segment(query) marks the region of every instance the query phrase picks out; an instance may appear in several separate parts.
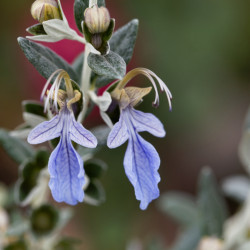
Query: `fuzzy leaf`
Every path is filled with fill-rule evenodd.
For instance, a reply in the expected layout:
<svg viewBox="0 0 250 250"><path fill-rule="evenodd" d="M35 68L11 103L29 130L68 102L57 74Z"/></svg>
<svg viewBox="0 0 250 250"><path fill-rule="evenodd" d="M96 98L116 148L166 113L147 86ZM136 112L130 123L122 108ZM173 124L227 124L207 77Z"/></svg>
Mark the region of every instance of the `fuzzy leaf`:
<svg viewBox="0 0 250 250"><path fill-rule="evenodd" d="M81 79L82 72L83 68L84 58L84 52L82 53L78 56L76 58L73 62L72 65L73 70L76 72L79 77L77 78Z"/></svg>
<svg viewBox="0 0 250 250"><path fill-rule="evenodd" d="M200 174L199 183L199 187L198 204L200 211L201 216L203 225L203 235L210 236L214 236L221 237L222 235L223 225L227 217L227 212L225 202L218 189L216 181L211 169L209 168L204 168Z"/></svg>
<svg viewBox="0 0 250 250"><path fill-rule="evenodd" d="M20 174L20 180L17 185L16 187L17 197L19 202L23 202L28 196L32 190L32 189L36 187L38 179L39 176L42 169L43 169L47 166L50 154L48 151L44 150L39 150L41 151L38 151L34 157L34 158L27 162L23 165L21 165Z"/></svg>
<svg viewBox="0 0 250 250"><path fill-rule="evenodd" d="M43 105L39 102L33 101L23 101L22 103L23 111L29 113L40 116L45 118L47 117L45 113L44 114L44 109Z"/></svg>
<svg viewBox="0 0 250 250"><path fill-rule="evenodd" d="M175 244L174 245L171 249L172 250L192 250L196 249L198 244L200 240L201 234L200 228L195 226L191 228L189 228L178 237Z"/></svg>
<svg viewBox="0 0 250 250"><path fill-rule="evenodd" d="M87 7L88 9L89 5L89 0L75 0L74 5L74 14L76 23L78 28L81 33L82 31L82 29L81 24L83 20L84 22L84 13ZM99 7L104 6L105 6L105 0L98 0L97 2Z"/></svg>
<svg viewBox="0 0 250 250"><path fill-rule="evenodd" d="M40 23L38 24L36 24L26 29L27 31L28 32L33 35L46 35L46 33L42 24Z"/></svg>
<svg viewBox="0 0 250 250"><path fill-rule="evenodd" d="M10 136L8 132L2 129L0 129L0 144L5 150L8 155L19 164L25 161L29 158L33 156L35 152L33 148L27 143L17 138Z"/></svg>
<svg viewBox="0 0 250 250"><path fill-rule="evenodd" d="M190 226L198 222L199 216L199 212L195 203L191 196L185 194L174 192L170 192L165 194L160 198L158 205L159 204L161 210L181 224L183 226Z"/></svg>
<svg viewBox="0 0 250 250"><path fill-rule="evenodd" d="M77 75L70 65L62 58L59 56L54 52L48 48L40 44L35 43L25 38L19 37L18 42L22 50L27 58L33 65L41 75L47 79L58 69L64 69L70 75L71 79L77 81L78 79Z"/></svg>
<svg viewBox="0 0 250 250"><path fill-rule="evenodd" d="M138 19L134 19L127 24L119 29L115 32L110 40L110 49L121 56L127 64L128 64L132 57L135 44L137 36L139 23Z"/></svg>
<svg viewBox="0 0 250 250"><path fill-rule="evenodd" d="M103 172L105 172L107 169L107 164L101 160L97 159L92 159L85 162L84 166L85 172L90 179L99 178L102 176Z"/></svg>
<svg viewBox="0 0 250 250"><path fill-rule="evenodd" d="M224 194L229 197L241 203L242 203L246 200L247 200L248 191L250 190L250 179L247 177L243 175L238 175L234 176L228 177L227 178L223 180L222 187Z"/></svg>
<svg viewBox="0 0 250 250"><path fill-rule="evenodd" d="M105 76L109 78L120 79L120 80L125 76L126 72L126 64L122 57L121 57L117 54L111 51L110 52L110 53L104 56L91 53L88 57L88 64L91 69L97 74L101 76Z"/></svg>
<svg viewBox="0 0 250 250"><path fill-rule="evenodd" d="M104 202L106 198L105 196L105 192L101 184L98 180L93 180L95 181L91 181L89 185L85 191L85 196L84 201L89 204L97 206Z"/></svg>
<svg viewBox="0 0 250 250"><path fill-rule="evenodd" d="M27 38L34 41L49 42L55 42L60 41L64 39L74 40L78 40L80 38L84 43L84 39L79 37L75 30L71 29L65 21L57 19L50 19L52 20L45 21L43 22L43 26L45 33L45 34L38 35L34 36L29 36L25 37Z"/></svg>
<svg viewBox="0 0 250 250"><path fill-rule="evenodd" d="M112 36L109 42L111 51L113 51L123 57L124 61L128 64L132 57L135 44L137 36L139 23L137 19L133 19L132 21L118 29ZM98 76L95 82L97 87L101 87L106 85L116 79L110 77L102 76Z"/></svg>

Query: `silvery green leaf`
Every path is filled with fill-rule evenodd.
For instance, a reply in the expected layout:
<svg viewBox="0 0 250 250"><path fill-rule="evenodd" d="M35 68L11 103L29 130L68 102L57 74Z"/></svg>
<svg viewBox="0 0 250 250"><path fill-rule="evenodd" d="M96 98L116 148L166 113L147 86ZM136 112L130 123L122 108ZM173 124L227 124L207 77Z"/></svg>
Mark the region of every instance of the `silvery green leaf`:
<svg viewBox="0 0 250 250"><path fill-rule="evenodd" d="M97 206L104 202L106 198L105 196L105 192L101 184L98 180L93 180L95 181L91 181L89 185L85 191L85 195L84 202L85 202L91 205L96 206Z"/></svg>
<svg viewBox="0 0 250 250"><path fill-rule="evenodd" d="M38 35L36 36L26 36L26 38L34 41L45 42L53 43L61 40L63 39L60 39L57 37L46 35Z"/></svg>
<svg viewBox="0 0 250 250"><path fill-rule="evenodd" d="M24 129L17 129L9 132L10 136L20 139L26 140L29 134L32 129L33 128L26 128Z"/></svg>
<svg viewBox="0 0 250 250"><path fill-rule="evenodd" d="M20 176L15 189L16 200L24 206L30 204L35 206L40 205L44 200L47 194L48 188L49 175L47 170L47 166L50 153L46 150L41 149L34 156L34 157L29 160L24 162L20 167Z"/></svg>
<svg viewBox="0 0 250 250"><path fill-rule="evenodd" d="M69 27L67 23L66 24L63 20L55 19L51 19L53 20L44 21L43 23L43 27L47 35L27 36L26 38L36 41L51 42L56 42L64 39L75 40L85 43L85 41L83 37L78 36L78 35L74 30Z"/></svg>
<svg viewBox="0 0 250 250"><path fill-rule="evenodd" d="M28 126L34 127L43 122L47 120L48 119L46 119L43 117L33 114L26 112L23 113L23 118L27 125L30 125Z"/></svg>
<svg viewBox="0 0 250 250"><path fill-rule="evenodd" d="M30 33L31 34L36 36L37 35L47 35L42 24L41 23L37 23L39 24L36 24L26 29L26 31Z"/></svg>
<svg viewBox="0 0 250 250"><path fill-rule="evenodd" d="M83 68L84 58L84 52L82 53L78 56L77 56L72 65L72 67L79 77L80 80L81 78Z"/></svg>
<svg viewBox="0 0 250 250"><path fill-rule="evenodd" d="M53 36L56 37L61 40L64 39L78 40L75 38L78 37L78 34L72 29L63 21L58 19L53 19L51 20L50 20L43 22L43 26L45 31L49 36Z"/></svg>
<svg viewBox="0 0 250 250"><path fill-rule="evenodd" d="M21 237L29 229L29 225L27 220L23 218L23 217L20 213L20 212L16 210L17 211L10 212L9 216L11 219L12 223L10 224L6 233L6 236L11 238L14 237Z"/></svg>
<svg viewBox="0 0 250 250"><path fill-rule="evenodd" d="M124 61L128 64L132 57L135 44L137 36L139 23L137 19L133 19L133 20L124 26L123 26L115 32L114 33L111 38L109 42L111 51L113 51L123 57ZM116 79L112 77L100 76L95 79L96 86L101 87L106 85Z"/></svg>
<svg viewBox="0 0 250 250"><path fill-rule="evenodd" d="M239 157L242 163L246 170L247 170L248 174L250 174L250 129L248 129L244 131L240 142L239 149Z"/></svg>
<svg viewBox="0 0 250 250"><path fill-rule="evenodd" d="M87 176L91 179L100 178L107 169L107 165L104 161L97 159L91 159L87 161L86 161L84 165L85 172Z"/></svg>
<svg viewBox="0 0 250 250"><path fill-rule="evenodd" d="M58 223L57 230L61 230L62 228L66 226L66 225L70 220L73 217L73 213L72 209L68 208L63 208L62 210L61 208L59 215L59 219Z"/></svg>
<svg viewBox="0 0 250 250"><path fill-rule="evenodd" d="M139 23L138 19L134 19L127 24L119 29L115 32L110 40L110 49L121 56L127 64L128 64L132 57L135 44L137 36Z"/></svg>
<svg viewBox="0 0 250 250"><path fill-rule="evenodd" d="M91 128L91 132L94 134L98 141L98 145L101 146L102 146L106 145L106 141L108 136L110 132L110 128L104 125L101 125L96 127L92 129Z"/></svg>
<svg viewBox="0 0 250 250"><path fill-rule="evenodd" d="M241 209L233 216L227 220L224 226L224 231L223 235L224 243L224 249L236 250L237 249L238 250L240 245L244 242L247 241L247 235L249 231L250 211L250 194L249 192L247 199L244 203Z"/></svg>
<svg viewBox="0 0 250 250"><path fill-rule="evenodd" d="M171 249L172 250L194 250L196 249L202 235L199 227L198 226L194 226L194 227L189 228L186 230L179 236Z"/></svg>
<svg viewBox="0 0 250 250"><path fill-rule="evenodd" d="M28 143L17 138L10 136L9 134L6 130L0 129L0 144L4 149L9 156L18 163L21 163L25 161L34 155L35 151Z"/></svg>
<svg viewBox="0 0 250 250"><path fill-rule="evenodd" d="M227 217L227 211L224 199L221 195L214 176L210 168L207 167L202 169L199 180L199 184L198 205L200 211L200 215L202 219L203 229L203 234L209 236L213 236L222 237L223 225Z"/></svg>
<svg viewBox="0 0 250 250"><path fill-rule="evenodd" d="M75 0L74 5L74 14L76 23L78 28L80 32L82 32L82 28L81 24L83 20L84 22L84 13L87 7L88 9L89 5L89 0ZM105 6L105 0L97 0L98 7Z"/></svg>
<svg viewBox="0 0 250 250"><path fill-rule="evenodd" d="M241 175L237 175L239 176L235 176L229 177L223 180L222 187L223 191L227 196L232 198L237 201L242 202L244 202L247 198L248 193L250 189L250 180L248 177Z"/></svg>
<svg viewBox="0 0 250 250"><path fill-rule="evenodd" d="M32 128L30 127L32 126L30 126L25 123L22 124L17 127L12 131L9 132L9 134L10 136L25 140L27 139L28 135Z"/></svg>
<svg viewBox="0 0 250 250"><path fill-rule="evenodd" d="M99 76L95 75L94 78L95 76L95 85L99 88L107 85L115 80L113 77Z"/></svg>
<svg viewBox="0 0 250 250"><path fill-rule="evenodd" d="M42 117L47 118L47 116L44 112L44 108L43 104L42 104L39 102L31 100L24 100L26 101L22 101L22 105L23 111L29 113L37 115Z"/></svg>
<svg viewBox="0 0 250 250"><path fill-rule="evenodd" d="M104 56L91 53L89 54L88 59L88 64L91 69L97 74L101 76L105 76L114 78L115 79L120 79L120 80L125 76L126 72L126 64L124 60L117 54L111 51L110 52L110 53Z"/></svg>
<svg viewBox="0 0 250 250"><path fill-rule="evenodd" d="M161 211L162 211L174 219L183 226L187 227L197 223L199 218L199 211L197 207L197 205L192 197L188 195L182 193L174 192L170 192L161 196L159 200L158 205Z"/></svg>
<svg viewBox="0 0 250 250"><path fill-rule="evenodd" d="M34 66L42 76L48 79L51 75L53 73L58 69L62 69L66 71L70 76L73 80L77 81L78 77L74 70L72 68L64 59L59 56L54 52L48 48L40 44L35 43L25 38L19 37L18 42L22 50L27 58Z"/></svg>
<svg viewBox="0 0 250 250"><path fill-rule="evenodd" d="M37 178L37 182L35 186L30 188L29 192L25 198L24 196L22 201L20 201L20 200L19 194L17 198L21 205L21 206L25 206L30 205L34 208L36 208L40 206L48 199L49 193L49 189L48 185L49 181L49 174L47 169L42 169L44 170L41 170L38 177ZM21 183L20 181L20 186L18 182L17 187L21 188L20 187ZM15 191L19 192L22 190L17 190Z"/></svg>

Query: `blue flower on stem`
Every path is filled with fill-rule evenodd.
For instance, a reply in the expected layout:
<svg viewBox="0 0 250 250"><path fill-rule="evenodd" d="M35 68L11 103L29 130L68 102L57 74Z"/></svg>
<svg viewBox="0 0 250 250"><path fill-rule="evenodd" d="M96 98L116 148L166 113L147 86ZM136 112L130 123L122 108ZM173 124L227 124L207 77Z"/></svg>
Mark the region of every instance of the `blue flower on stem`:
<svg viewBox="0 0 250 250"><path fill-rule="evenodd" d="M144 113L134 109L134 106L138 104L144 96L150 92L152 88L140 88L130 87L124 88L128 82L138 74L142 74L148 77L156 91L156 97L154 103L156 107L159 103L159 96L157 91L156 84L153 78L154 76L156 78L160 86L161 90L165 92L169 101L170 109L172 95L161 79L156 76L153 72L142 68L141 68L130 71L111 93L112 98L118 101L120 109L120 116L119 121L115 124L110 133L108 139L107 144L109 148L117 148L128 140L128 144L123 163L127 177L134 187L135 191L136 199L140 201L140 209L145 210L151 201L159 197L158 183L160 182L160 177L158 171L160 164L160 159L156 149L139 135L139 132L146 131L157 137L165 137L165 131L161 121L153 115L149 113Z"/></svg>
<svg viewBox="0 0 250 250"><path fill-rule="evenodd" d="M65 71L59 70L52 75L45 86L42 96L44 95L50 81L57 73L58 75L47 96L45 104L45 109L47 109L52 98L54 101L52 105L56 113L58 104L60 108L59 113L54 118L49 121L44 122L40 124L31 131L28 137L28 142L31 144L38 144L60 137L60 141L52 153L50 157L48 165L50 176L49 186L51 190L53 198L58 202L64 202L73 205L83 201L84 197L83 187L85 183L85 175L83 167L83 160L74 148L71 141L73 141L85 147L94 148L97 146L97 141L95 137L91 132L87 130L79 123L75 119L74 113L71 106L82 98L81 94L78 90L73 90L69 76ZM66 87L66 91L60 90L60 85L63 79Z"/></svg>

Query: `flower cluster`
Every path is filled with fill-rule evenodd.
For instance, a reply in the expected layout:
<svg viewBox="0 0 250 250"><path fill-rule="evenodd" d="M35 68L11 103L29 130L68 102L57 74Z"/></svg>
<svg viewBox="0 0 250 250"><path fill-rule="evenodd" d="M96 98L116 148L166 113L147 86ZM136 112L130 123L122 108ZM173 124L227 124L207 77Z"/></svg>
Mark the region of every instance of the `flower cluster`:
<svg viewBox="0 0 250 250"><path fill-rule="evenodd" d="M94 150L90 150L90 156L79 152L85 148L95 149L98 144L104 145L91 131L84 128L82 124L95 104L99 107L101 116L111 130L105 140L105 144L110 148L116 148L128 141L128 144L123 163L127 177L134 187L136 199L140 201L140 208L144 210L152 200L156 199L159 195L158 185L160 178L158 171L160 164L160 158L155 148L138 133L145 131L157 137L165 137L165 132L162 122L152 114L139 111L135 109L150 92L153 88L155 92L154 108L159 106L159 98L158 87L166 94L171 110L171 93L163 81L153 72L144 68L137 68L126 73L126 67L132 56L138 29L138 20L134 20L114 32L115 20L111 18L108 10L105 6L104 1L98 6L97 1L91 1L83 6L77 0L74 7L76 23L83 37L70 28L62 7L60 0L36 0L32 6L32 16L40 22L27 29L33 36L18 39L19 43L27 58L47 80L41 96L44 101L44 113L42 122L33 123L29 128L27 140L30 144L38 144L49 141L53 148L48 161L48 168L50 176L49 185L54 200L72 205L83 201L86 188L92 184L89 173L85 173L83 159L94 158ZM52 42L70 38L86 45L84 55L79 56L74 63L70 65L44 46L36 44L30 40ZM153 86L146 88L127 86L130 80L139 75L145 75ZM98 97L99 88L106 86L106 91ZM42 59L38 60L39 55Z"/></svg>

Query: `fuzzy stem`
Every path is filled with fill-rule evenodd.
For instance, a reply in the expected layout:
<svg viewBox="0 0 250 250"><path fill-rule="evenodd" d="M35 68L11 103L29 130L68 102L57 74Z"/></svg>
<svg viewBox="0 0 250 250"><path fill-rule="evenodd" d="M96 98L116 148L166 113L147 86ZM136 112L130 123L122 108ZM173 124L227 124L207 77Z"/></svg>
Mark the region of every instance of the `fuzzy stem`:
<svg viewBox="0 0 250 250"><path fill-rule="evenodd" d="M78 118L79 123L80 122L83 122L84 119L86 114L89 102L89 97L88 93L90 85L91 71L90 67L88 65L87 59L90 52L90 48L88 42L85 46L85 50L83 68L82 72L81 87L81 91L83 92L84 98L84 104L83 109Z"/></svg>
<svg viewBox="0 0 250 250"><path fill-rule="evenodd" d="M86 42L85 49L84 60L82 74L81 85L81 89L83 93L84 97L84 105L83 109L78 118L79 123L80 122L83 122L84 119L88 108L89 102L89 95L88 93L90 86L91 70L89 66L88 65L87 60L90 53L90 45L87 43ZM97 0L89 0L89 8L93 7L92 6L97 4Z"/></svg>

